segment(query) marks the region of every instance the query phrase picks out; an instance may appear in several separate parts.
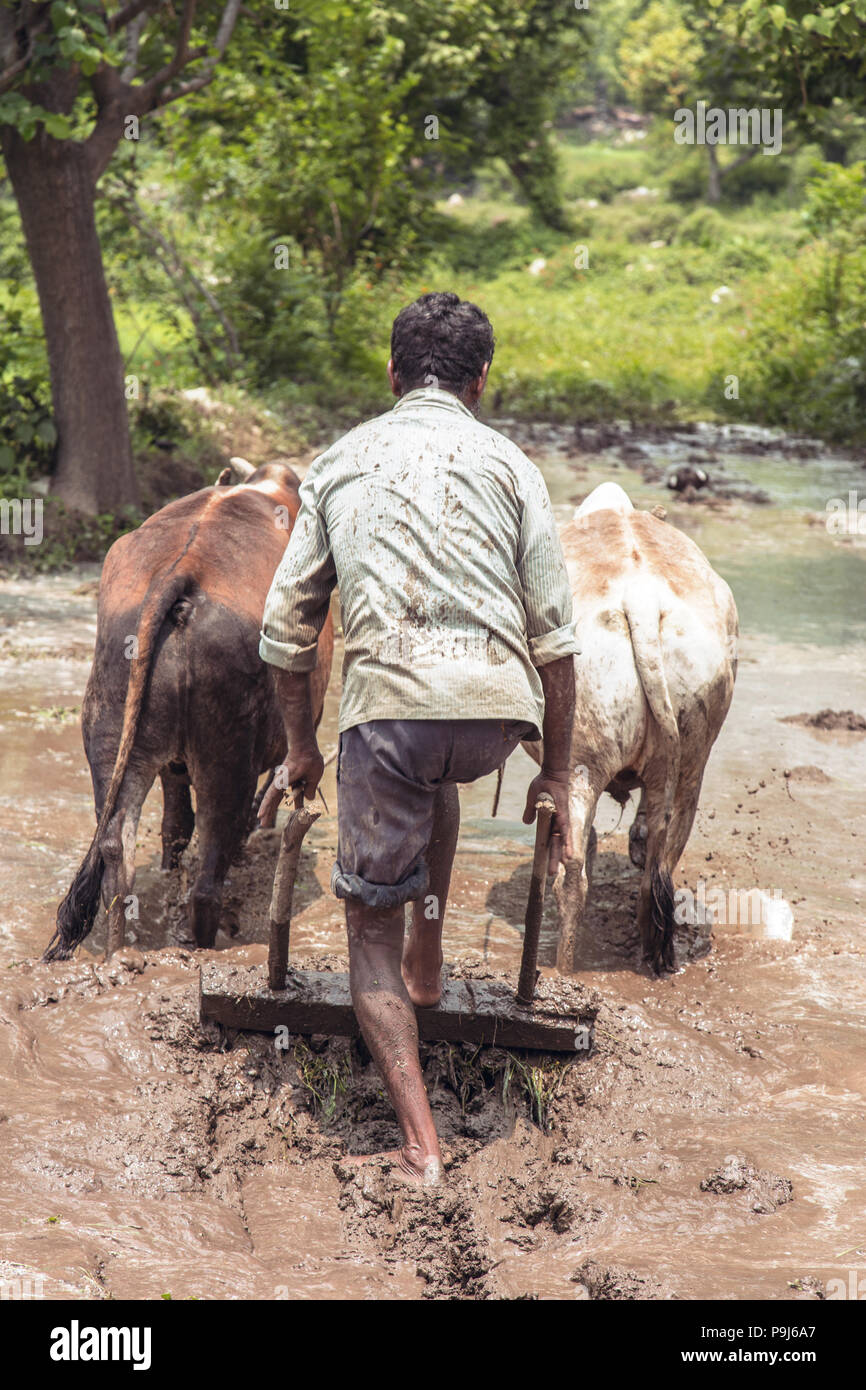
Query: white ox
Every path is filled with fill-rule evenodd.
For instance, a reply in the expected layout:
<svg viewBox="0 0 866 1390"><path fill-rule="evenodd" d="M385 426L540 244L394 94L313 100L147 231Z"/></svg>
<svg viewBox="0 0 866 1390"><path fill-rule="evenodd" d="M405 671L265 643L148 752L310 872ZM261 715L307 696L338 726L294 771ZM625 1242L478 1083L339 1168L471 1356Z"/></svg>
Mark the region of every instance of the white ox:
<svg viewBox="0 0 866 1390"><path fill-rule="evenodd" d="M732 593L691 539L648 512L636 510L621 487L608 482L592 491L560 533L574 599L575 630L582 654L575 658L576 706L569 796L574 855L555 883L560 919L558 966L567 972L577 968L595 841L593 821L598 799L606 789L623 804L630 789L641 788L640 806L629 836L630 858L642 871L637 911L644 958L657 970L673 968L674 895L672 877L693 825L706 761L730 706L736 673L737 613Z"/></svg>

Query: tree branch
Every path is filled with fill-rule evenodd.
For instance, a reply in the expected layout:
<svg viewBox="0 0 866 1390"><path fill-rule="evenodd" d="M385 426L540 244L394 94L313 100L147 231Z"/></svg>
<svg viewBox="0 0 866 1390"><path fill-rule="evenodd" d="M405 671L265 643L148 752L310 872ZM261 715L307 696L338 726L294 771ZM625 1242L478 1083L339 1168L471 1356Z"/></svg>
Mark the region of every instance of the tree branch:
<svg viewBox="0 0 866 1390"><path fill-rule="evenodd" d="M230 40L242 0L226 0L214 44L190 49L189 41L195 15L197 0L185 0L180 30L171 62L147 81L136 85L126 78L127 67L121 73L104 63L93 77L91 83L98 109L97 120L85 144L94 184L104 172L121 137L123 119L131 115L142 116L207 85ZM168 91L168 85L184 67L201 59L205 60L202 71L189 81ZM130 25L146 7L129 5L127 9ZM137 37L127 43L127 63L137 50Z"/></svg>
<svg viewBox="0 0 866 1390"><path fill-rule="evenodd" d="M156 250L158 259L169 278L176 286L193 322L199 341L206 352L212 355L213 351L199 313L184 284L184 278L190 282L196 292L208 305L220 323L225 341L227 359L231 370L235 369L239 355L239 345L234 325L215 296L184 259L176 243L148 219L139 205L129 184L119 181L106 190L106 197L122 209L131 224Z"/></svg>
<svg viewBox="0 0 866 1390"><path fill-rule="evenodd" d="M142 12L131 21L128 27L125 50L124 65L121 71L121 77L124 82L130 83L136 75L138 58L138 52L141 35L146 24L148 16Z"/></svg>
<svg viewBox="0 0 866 1390"><path fill-rule="evenodd" d="M50 7L44 4L41 15L37 16L34 23L25 27L23 31L26 35L26 50L0 73L0 95L9 90L19 76L30 64L33 54L34 40L47 28L50 18ZM15 29L13 16L9 15L4 18L3 28L9 32L9 36L17 39L20 31Z"/></svg>
<svg viewBox="0 0 866 1390"><path fill-rule="evenodd" d="M728 174L749 161L758 154L761 146L755 145L750 147L741 155L730 164L724 166L720 165L719 168L720 177L723 178Z"/></svg>
<svg viewBox="0 0 866 1390"><path fill-rule="evenodd" d="M161 107L202 88L209 84L212 79L217 65L223 56L232 34L241 6L242 0L227 0L218 29L214 47L201 72L178 87L170 91L163 90L152 105ZM206 50L197 50L195 54L190 54L188 58L202 56Z"/></svg>
<svg viewBox="0 0 866 1390"><path fill-rule="evenodd" d="M169 63L141 85L139 99L144 105L145 110L152 109L162 88L176 76L186 65L189 60L189 40L196 9L197 0L184 0L184 8L174 53Z"/></svg>
<svg viewBox="0 0 866 1390"><path fill-rule="evenodd" d="M145 11L149 9L154 9L158 7L159 0L132 0L116 14L108 19L107 24L109 35L113 36L136 19Z"/></svg>

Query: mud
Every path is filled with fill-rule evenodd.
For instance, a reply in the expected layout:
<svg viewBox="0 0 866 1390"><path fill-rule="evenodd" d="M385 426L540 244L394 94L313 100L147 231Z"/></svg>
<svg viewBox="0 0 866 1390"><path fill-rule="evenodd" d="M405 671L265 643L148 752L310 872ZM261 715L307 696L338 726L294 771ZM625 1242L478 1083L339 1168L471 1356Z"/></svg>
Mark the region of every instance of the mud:
<svg viewBox="0 0 866 1390"><path fill-rule="evenodd" d="M866 735L866 718L852 710L836 711L825 709L815 714L800 714L786 717L783 722L800 724L808 728L829 732L849 732Z"/></svg>
<svg viewBox="0 0 866 1390"><path fill-rule="evenodd" d="M718 917L678 974L658 980L641 971L633 916L638 876L628 860L627 830L635 808L602 803L590 918L594 937L579 979L601 999L591 1047L567 1059L441 1044L424 1047L425 1075L446 1154L446 1185L434 1192L406 1187L384 1161L359 1171L342 1163L347 1154L395 1147L395 1121L362 1043L323 1038L283 1040L202 1026L197 1015L198 954L188 947L184 902L197 864L195 839L180 870L158 870L159 793L147 800L138 842L137 909L123 954L103 965L104 919L73 963L38 964L60 898L93 830L92 800L76 722L93 637L95 568L7 583L0 592L3 910L0 931L0 1282L40 1278L46 1298L563 1299L819 1298L866 1261L864 966L863 927L866 745L856 730L806 726L798 711L866 709L862 547L839 547L804 518L851 483L853 463L822 458L780 492L791 461L757 451L748 462L774 505L696 509L647 484L617 456L575 455L573 446L542 459L561 517L603 476L616 477L643 506L663 501L734 586L744 628L735 701L708 768L698 819L675 880L678 887L779 892L795 914L791 941L762 939L760 927ZM493 778L462 790L463 824L445 932L446 956L463 970L517 970L531 861L531 831L519 821L532 763L519 751L507 765L499 820L490 820ZM292 960L343 967L343 922L327 887L336 834L334 767L323 784L329 809L305 840L296 892ZM254 834L231 871L222 930L206 960L265 961L267 910L279 833ZM557 924L548 904L539 959L551 977ZM336 679L328 696L321 747L331 748L339 691ZM663 439L644 442L668 466Z"/></svg>

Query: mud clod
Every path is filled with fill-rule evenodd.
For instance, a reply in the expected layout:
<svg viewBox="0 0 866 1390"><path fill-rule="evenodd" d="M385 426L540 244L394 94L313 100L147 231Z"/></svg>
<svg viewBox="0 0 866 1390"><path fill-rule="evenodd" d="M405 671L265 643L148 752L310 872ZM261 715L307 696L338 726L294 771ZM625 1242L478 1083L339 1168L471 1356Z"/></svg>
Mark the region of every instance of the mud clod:
<svg viewBox="0 0 866 1390"><path fill-rule="evenodd" d="M671 1299L675 1296L664 1282L630 1269L617 1266L607 1266L588 1260L571 1275L572 1281L587 1291L584 1296L594 1301L627 1301Z"/></svg>
<svg viewBox="0 0 866 1390"><path fill-rule="evenodd" d="M742 1193L748 1198L750 1209L757 1214L769 1214L775 1212L777 1208L793 1200L793 1186L790 1180L752 1166L741 1156L729 1155L719 1167L699 1184L702 1191L723 1195Z"/></svg>

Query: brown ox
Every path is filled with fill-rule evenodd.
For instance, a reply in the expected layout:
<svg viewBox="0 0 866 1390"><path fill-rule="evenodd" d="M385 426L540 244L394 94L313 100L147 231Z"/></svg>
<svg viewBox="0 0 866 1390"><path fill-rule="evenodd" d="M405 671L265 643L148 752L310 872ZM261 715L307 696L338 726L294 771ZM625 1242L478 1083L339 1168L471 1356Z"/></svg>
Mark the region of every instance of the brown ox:
<svg viewBox="0 0 866 1390"><path fill-rule="evenodd" d="M555 884L560 916L559 967L570 972L578 963L595 840L593 820L599 796L606 790L623 804L632 789L641 788L640 806L629 836L630 858L642 870L637 917L645 959L656 969L673 967L674 898L672 876L692 828L707 759L730 706L736 671L737 611L729 588L690 539L648 512L635 510L620 486L607 483L593 491L560 533L574 598L575 631L582 655L575 657L576 703L569 794L574 854ZM537 757L540 745L526 746Z"/></svg>
<svg viewBox="0 0 866 1390"><path fill-rule="evenodd" d="M104 563L99 592L96 647L82 711L84 745L91 772L98 825L94 839L58 912L56 929L44 959L68 959L93 926L101 889L108 916L108 954L123 944L126 902L133 889L136 832L143 802L158 773L163 788L162 867L174 868L197 826L200 844L200 869L189 900L190 925L197 945L211 946L218 928L225 875L253 822L256 785L259 774L281 762L286 752L285 730L276 699L273 670L259 658L258 646L265 599L299 509L298 477L283 464L267 464L255 470L243 460L232 460L236 471L248 481L233 487L226 469L217 485L172 502L112 546ZM319 639L319 661L311 677L315 722L320 719L333 654L333 628L329 617ZM195 789L195 814L189 787Z"/></svg>

